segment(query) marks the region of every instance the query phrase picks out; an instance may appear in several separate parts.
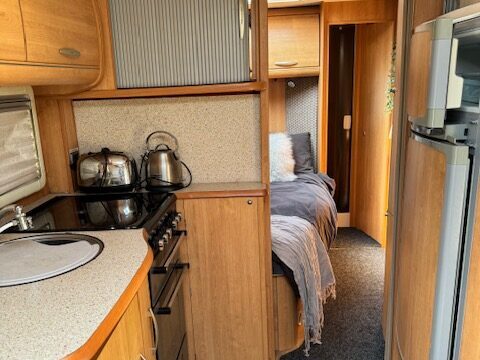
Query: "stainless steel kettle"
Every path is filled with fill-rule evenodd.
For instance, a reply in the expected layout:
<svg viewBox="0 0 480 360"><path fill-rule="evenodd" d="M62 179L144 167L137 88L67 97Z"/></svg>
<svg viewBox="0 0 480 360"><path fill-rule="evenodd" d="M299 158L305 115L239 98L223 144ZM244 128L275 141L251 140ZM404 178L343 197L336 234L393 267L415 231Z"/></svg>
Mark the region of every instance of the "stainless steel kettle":
<svg viewBox="0 0 480 360"><path fill-rule="evenodd" d="M159 188L172 190L184 187L182 168L182 163L178 154L178 140L171 133L164 131L156 131L147 136L146 142L146 152L144 156L146 163L146 172L147 188L152 189ZM153 138L157 138L159 137L167 137L171 140L173 140L174 145L173 149L164 142L161 143L152 148L150 143Z"/></svg>

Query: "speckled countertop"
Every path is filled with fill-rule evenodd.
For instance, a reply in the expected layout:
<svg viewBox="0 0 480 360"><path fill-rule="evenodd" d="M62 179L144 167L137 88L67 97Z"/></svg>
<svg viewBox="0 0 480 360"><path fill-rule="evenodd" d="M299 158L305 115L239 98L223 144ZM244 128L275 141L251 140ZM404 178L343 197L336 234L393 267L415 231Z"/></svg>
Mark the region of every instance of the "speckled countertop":
<svg viewBox="0 0 480 360"><path fill-rule="evenodd" d="M66 274L49 279L19 286L0 288L0 359L25 359L34 360L61 359L84 345L113 307L127 287L147 256L148 247L143 237L142 229L90 232L84 234L99 238L105 245L101 254L91 262Z"/></svg>

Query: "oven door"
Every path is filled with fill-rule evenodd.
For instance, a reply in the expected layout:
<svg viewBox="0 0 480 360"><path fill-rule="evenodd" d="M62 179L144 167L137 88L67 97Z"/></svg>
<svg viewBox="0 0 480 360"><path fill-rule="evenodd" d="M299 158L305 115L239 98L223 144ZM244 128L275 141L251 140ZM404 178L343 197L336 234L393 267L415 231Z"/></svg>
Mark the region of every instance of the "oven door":
<svg viewBox="0 0 480 360"><path fill-rule="evenodd" d="M182 354L182 346L185 342L186 332L184 311L183 288L183 280L188 264L177 263L174 266L166 284L158 299L157 303L154 305L153 310L158 326L158 337L157 360L177 360Z"/></svg>

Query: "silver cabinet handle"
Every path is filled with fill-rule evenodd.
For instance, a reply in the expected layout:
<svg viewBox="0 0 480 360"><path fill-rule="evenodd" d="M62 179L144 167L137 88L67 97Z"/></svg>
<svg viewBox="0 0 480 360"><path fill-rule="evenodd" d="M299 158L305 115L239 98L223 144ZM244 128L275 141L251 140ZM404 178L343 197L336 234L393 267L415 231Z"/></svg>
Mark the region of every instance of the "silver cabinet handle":
<svg viewBox="0 0 480 360"><path fill-rule="evenodd" d="M140 360L147 360L145 356L144 355L140 353Z"/></svg>
<svg viewBox="0 0 480 360"><path fill-rule="evenodd" d="M277 66L285 67L294 66L298 64L298 62L296 61L279 61L274 63Z"/></svg>
<svg viewBox="0 0 480 360"><path fill-rule="evenodd" d="M240 39L242 39L244 38L245 26L245 0L239 0L239 19L240 35Z"/></svg>
<svg viewBox="0 0 480 360"><path fill-rule="evenodd" d="M159 333L158 324L153 311L152 308L149 308L149 315L152 321L154 327L154 331L155 343L154 348L152 348L152 352L156 353L158 348Z"/></svg>
<svg viewBox="0 0 480 360"><path fill-rule="evenodd" d="M60 48L59 51L60 54L67 57L76 58L80 57L81 53L77 50L72 48Z"/></svg>

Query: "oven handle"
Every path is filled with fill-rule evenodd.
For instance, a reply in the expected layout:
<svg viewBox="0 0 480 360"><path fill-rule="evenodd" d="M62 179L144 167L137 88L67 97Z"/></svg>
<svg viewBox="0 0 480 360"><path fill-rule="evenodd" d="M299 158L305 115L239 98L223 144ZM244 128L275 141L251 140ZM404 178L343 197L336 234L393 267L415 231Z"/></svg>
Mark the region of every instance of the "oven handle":
<svg viewBox="0 0 480 360"><path fill-rule="evenodd" d="M154 328L154 332L155 344L153 348L151 349L154 354L156 354L157 353L159 337L159 330L157 321L154 313L151 307L150 307L148 311L149 311L149 317L151 318Z"/></svg>
<svg viewBox="0 0 480 360"><path fill-rule="evenodd" d="M178 231L178 239L174 247L170 253L164 264L162 266L152 267L151 271L156 274L161 273L167 273L171 264L176 257L176 253L177 254L181 244L183 238L186 233L186 231Z"/></svg>
<svg viewBox="0 0 480 360"><path fill-rule="evenodd" d="M162 304L161 303L159 307L155 307L154 312L157 315L167 315L171 314L171 309L179 291L181 287L186 269L189 267L189 263L179 263L175 265L175 270L180 272L177 282L173 291L166 303Z"/></svg>

